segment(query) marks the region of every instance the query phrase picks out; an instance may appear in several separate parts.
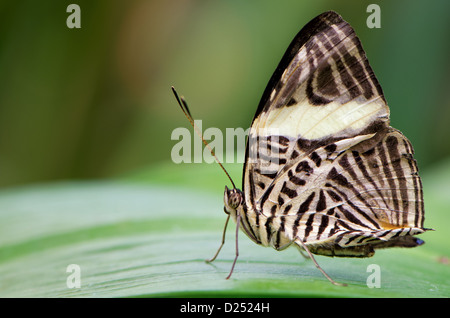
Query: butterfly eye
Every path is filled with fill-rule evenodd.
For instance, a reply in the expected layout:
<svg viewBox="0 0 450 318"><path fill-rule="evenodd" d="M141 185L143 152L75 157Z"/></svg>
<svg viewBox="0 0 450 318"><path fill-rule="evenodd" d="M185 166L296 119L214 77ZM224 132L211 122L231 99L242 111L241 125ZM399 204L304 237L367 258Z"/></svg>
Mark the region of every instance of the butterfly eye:
<svg viewBox="0 0 450 318"><path fill-rule="evenodd" d="M243 195L241 191L237 189L228 189L228 187L225 187L225 195L224 199L225 203L225 206L230 208L231 209L236 210L239 205L240 205L243 199Z"/></svg>
<svg viewBox="0 0 450 318"><path fill-rule="evenodd" d="M229 197L228 203L231 208L235 209L241 204L242 198L242 194L239 190L235 189L233 189L230 196Z"/></svg>

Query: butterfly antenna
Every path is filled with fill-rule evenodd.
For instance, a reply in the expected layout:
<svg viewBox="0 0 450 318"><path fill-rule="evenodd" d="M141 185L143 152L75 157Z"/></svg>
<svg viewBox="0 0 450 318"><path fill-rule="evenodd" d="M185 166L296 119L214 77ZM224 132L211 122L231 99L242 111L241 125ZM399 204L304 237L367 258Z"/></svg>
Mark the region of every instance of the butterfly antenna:
<svg viewBox="0 0 450 318"><path fill-rule="evenodd" d="M208 149L213 157L214 157L216 161L220 166L227 176L232 184L233 188L236 189L236 187L231 177L227 171L219 160L215 154L215 153L203 137L203 136L201 132L196 125L185 100L182 96L180 98L178 95L174 87L172 86L172 90L179 105L181 109L187 118L197 134Z"/></svg>

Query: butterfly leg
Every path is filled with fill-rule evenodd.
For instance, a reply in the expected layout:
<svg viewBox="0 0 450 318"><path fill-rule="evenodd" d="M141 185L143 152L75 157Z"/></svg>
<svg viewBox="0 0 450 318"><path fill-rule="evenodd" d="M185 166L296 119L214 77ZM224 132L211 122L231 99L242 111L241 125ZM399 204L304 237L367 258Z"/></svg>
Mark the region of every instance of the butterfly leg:
<svg viewBox="0 0 450 318"><path fill-rule="evenodd" d="M306 253L305 255L304 251L299 249L300 254L306 259L310 259L311 257Z"/></svg>
<svg viewBox="0 0 450 318"><path fill-rule="evenodd" d="M238 237L240 226L240 220L241 216L238 214L237 213L236 222L236 234L235 238L236 246L236 252L235 257L233 262L232 267L229 274L226 278L228 280L231 276L233 272L235 265L239 255L238 242Z"/></svg>
<svg viewBox="0 0 450 318"><path fill-rule="evenodd" d="M221 244L216 252L212 258L210 259L204 260L208 263L212 262L216 259L222 248L225 242L225 236L227 227L230 217L230 215L229 214L226 220L223 232Z"/></svg>
<svg viewBox="0 0 450 318"><path fill-rule="evenodd" d="M314 263L315 265L326 278L333 284L337 286L347 286L347 284L335 282L319 265L315 259L312 254L309 250L306 245L301 239L297 239L296 242L298 242L307 253L309 257Z"/></svg>

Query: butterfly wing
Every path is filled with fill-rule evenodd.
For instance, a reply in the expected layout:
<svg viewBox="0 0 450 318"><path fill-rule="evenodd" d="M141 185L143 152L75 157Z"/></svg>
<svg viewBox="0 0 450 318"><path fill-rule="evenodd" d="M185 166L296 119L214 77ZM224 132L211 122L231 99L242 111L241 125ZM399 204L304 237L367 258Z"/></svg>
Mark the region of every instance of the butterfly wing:
<svg viewBox="0 0 450 318"><path fill-rule="evenodd" d="M350 256L366 255L372 253L371 248L358 248L369 243L387 247L386 242L402 237L423 232L423 204L420 180L410 143L401 133L389 126L389 110L379 84L369 64L360 42L353 29L336 12L327 12L312 20L296 36L285 54L266 88L251 126L248 141L243 183L246 205L260 216L265 216L266 240L271 242L276 248L299 239L308 244L314 253ZM404 239L396 245L413 244ZM347 248L343 253L340 248Z"/></svg>

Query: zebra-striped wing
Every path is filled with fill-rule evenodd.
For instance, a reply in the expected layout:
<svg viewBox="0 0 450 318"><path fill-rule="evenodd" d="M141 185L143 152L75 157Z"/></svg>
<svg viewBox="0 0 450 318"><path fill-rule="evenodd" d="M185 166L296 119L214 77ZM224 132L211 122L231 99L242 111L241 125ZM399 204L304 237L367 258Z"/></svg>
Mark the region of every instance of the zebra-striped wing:
<svg viewBox="0 0 450 318"><path fill-rule="evenodd" d="M416 246L423 242L411 236L423 232L423 205L421 183L410 143L401 133L389 126L389 111L380 86L368 62L360 42L351 26L334 12L327 12L314 19L303 28L291 44L266 88L251 127L249 137L243 183L246 206L265 222L265 233L261 240L280 248L296 241L301 247L300 240L309 247L310 251L317 254L341 256L369 256L373 254L373 248L395 246Z"/></svg>

